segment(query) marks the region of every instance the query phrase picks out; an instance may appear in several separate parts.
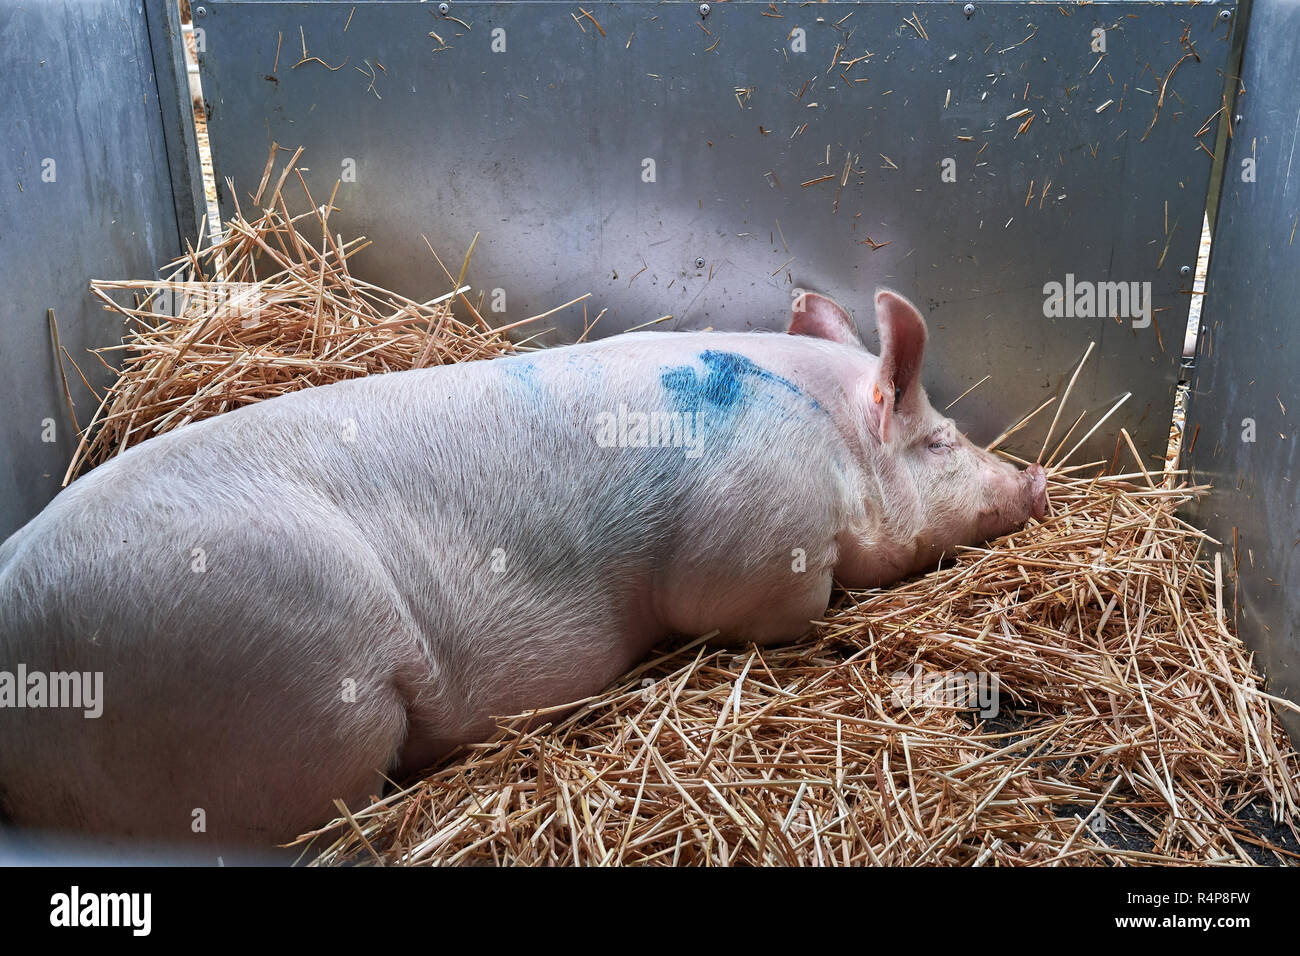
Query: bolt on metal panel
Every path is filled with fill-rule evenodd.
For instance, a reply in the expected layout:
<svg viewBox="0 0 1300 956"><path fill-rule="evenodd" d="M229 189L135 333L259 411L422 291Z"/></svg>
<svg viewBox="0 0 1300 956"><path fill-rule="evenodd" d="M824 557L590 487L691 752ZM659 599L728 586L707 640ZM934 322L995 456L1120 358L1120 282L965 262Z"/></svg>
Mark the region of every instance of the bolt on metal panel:
<svg viewBox="0 0 1300 956"><path fill-rule="evenodd" d="M603 308L597 338L670 315L660 328L783 329L795 288L822 290L848 306L874 347L873 290L883 284L914 298L931 324L926 384L940 409L991 375L951 410L977 441L986 441L1052 396L1094 339L1098 345L1062 419L1089 410L1072 443L1127 391L1133 396L1072 460L1110 459L1118 426L1127 426L1143 451L1159 458L1165 449L1208 178L1228 47L1232 7L1185 3L1028 4L868 3L712 3L706 16L698 3L480 3L298 3L209 1L201 66L224 215L234 210L226 176L246 207L259 182L271 142L305 150L306 182L319 203L342 178L331 227L376 241L353 265L358 274L413 297L432 298L449 284L420 237L457 265L475 233L481 233L468 274L492 322L513 322L591 292L585 303L544 320L546 344L575 340ZM1051 409L1007 445L1020 455L1037 456Z"/></svg>

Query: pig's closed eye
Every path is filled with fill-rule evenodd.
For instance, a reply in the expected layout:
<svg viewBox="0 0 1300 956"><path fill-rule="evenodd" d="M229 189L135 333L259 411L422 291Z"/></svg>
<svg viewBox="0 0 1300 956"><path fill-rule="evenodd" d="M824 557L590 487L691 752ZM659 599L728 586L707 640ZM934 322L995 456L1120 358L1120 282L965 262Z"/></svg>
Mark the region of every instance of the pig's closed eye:
<svg viewBox="0 0 1300 956"><path fill-rule="evenodd" d="M952 448L952 443L941 435L930 437L928 445L930 451L937 453L941 453Z"/></svg>

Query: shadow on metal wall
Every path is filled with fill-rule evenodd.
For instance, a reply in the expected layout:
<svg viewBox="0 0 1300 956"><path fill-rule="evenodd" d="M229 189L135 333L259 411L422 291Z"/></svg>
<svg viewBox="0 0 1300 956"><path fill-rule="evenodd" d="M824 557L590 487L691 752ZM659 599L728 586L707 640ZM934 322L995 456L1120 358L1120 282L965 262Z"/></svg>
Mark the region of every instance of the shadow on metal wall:
<svg viewBox="0 0 1300 956"><path fill-rule="evenodd" d="M1300 5L1293 0L1254 0L1241 75L1234 133L1225 164L1222 194L1216 222L1189 417L1186 459L1194 480L1213 483L1215 491L1192 508L1191 519L1223 543L1225 603L1240 635L1257 654L1271 692L1300 702L1300 479L1297 437L1300 421L1300 246L1296 241L1300 209L1300 169L1295 151L1300 132L1293 80L1300 71ZM1293 739L1300 741L1300 714L1283 712Z"/></svg>

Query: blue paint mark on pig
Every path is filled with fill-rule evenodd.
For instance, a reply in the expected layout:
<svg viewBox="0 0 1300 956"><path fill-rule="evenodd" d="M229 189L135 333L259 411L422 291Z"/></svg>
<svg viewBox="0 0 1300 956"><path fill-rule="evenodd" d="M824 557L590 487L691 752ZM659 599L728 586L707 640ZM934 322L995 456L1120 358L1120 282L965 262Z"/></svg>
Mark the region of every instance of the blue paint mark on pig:
<svg viewBox="0 0 1300 956"><path fill-rule="evenodd" d="M531 360L513 358L504 360L500 363L504 366L504 373L514 379L528 383L533 383L537 371L536 366Z"/></svg>
<svg viewBox="0 0 1300 956"><path fill-rule="evenodd" d="M667 369L661 375L661 381L677 410L683 412L733 412L751 400L753 390L746 386L753 382L771 383L785 389L797 396L802 392L794 383L766 369L744 356L736 353L706 350L700 353L700 360L705 368L703 373L690 366L680 366Z"/></svg>
<svg viewBox="0 0 1300 956"><path fill-rule="evenodd" d="M576 352L570 352L565 361L566 367L579 374L589 379L599 379L602 375L603 369L600 361Z"/></svg>

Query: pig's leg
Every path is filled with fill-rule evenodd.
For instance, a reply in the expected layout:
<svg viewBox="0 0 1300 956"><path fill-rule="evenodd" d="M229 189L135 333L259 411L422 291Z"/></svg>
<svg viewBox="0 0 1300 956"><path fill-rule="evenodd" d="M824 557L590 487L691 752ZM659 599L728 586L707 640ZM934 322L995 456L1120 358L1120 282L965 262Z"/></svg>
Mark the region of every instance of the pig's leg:
<svg viewBox="0 0 1300 956"><path fill-rule="evenodd" d="M485 741L497 732L500 719L542 708L546 711L530 719L528 726L560 723L571 713L560 705L598 695L644 658L653 645L668 634L660 625L641 616L629 621L617 612L626 602L573 593L566 599L552 599L538 605L520 595L513 596L513 612L502 615L505 622L492 628L485 624L455 627L450 620L432 642L441 668L415 683L397 685L407 705L408 731L395 779L408 779L437 765L460 745Z"/></svg>
<svg viewBox="0 0 1300 956"><path fill-rule="evenodd" d="M793 641L805 636L811 629L812 623L822 617L828 605L833 585L831 570L796 573L781 572L747 581L718 581L716 587L692 587L667 604L677 609L667 616L672 629L678 633L701 634L718 630L713 642L726 645L753 643L763 646Z"/></svg>
<svg viewBox="0 0 1300 956"><path fill-rule="evenodd" d="M383 778L396 765L407 736L408 706L401 686L428 669L427 653L390 574L345 515L299 498L281 511L227 512L217 502L206 512L159 534L124 508L87 515L84 523L57 528L7 571L16 594L44 579L56 600L15 602L0 615L0 650L35 669L103 673L102 716L92 720L73 709L6 709L0 716L0 784L15 824L36 828L75 828L133 839L157 840L216 856L230 846L282 842L337 815L336 797L355 809L382 792ZM190 543L207 547L204 572L197 574L190 563ZM103 524L107 531L82 531Z"/></svg>
<svg viewBox="0 0 1300 956"><path fill-rule="evenodd" d="M818 574L805 576L805 581L762 605L730 630L723 630L720 637L730 642L754 643L763 646L793 641L806 635L811 629L813 622L822 617L828 605L832 589L832 573L828 570Z"/></svg>
<svg viewBox="0 0 1300 956"><path fill-rule="evenodd" d="M159 841L214 856L234 846L282 842L335 816L336 797L355 810L383 791L383 773L394 765L406 735L407 713L399 693L365 661L350 661L343 647L335 654L308 651L295 662L254 658L220 673L200 662L190 670L191 682L147 665L120 663L103 667L107 700L100 720L85 720L78 711L22 711L27 726L2 763L16 823L38 829L74 828ZM298 634L264 626L243 632L288 651ZM357 677L355 702L340 700L340 682ZM229 635L191 633L184 636L206 643ZM122 725L135 728L129 736L113 732Z"/></svg>

